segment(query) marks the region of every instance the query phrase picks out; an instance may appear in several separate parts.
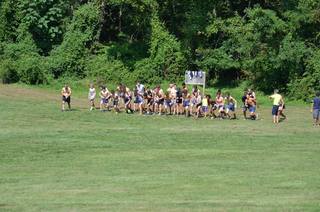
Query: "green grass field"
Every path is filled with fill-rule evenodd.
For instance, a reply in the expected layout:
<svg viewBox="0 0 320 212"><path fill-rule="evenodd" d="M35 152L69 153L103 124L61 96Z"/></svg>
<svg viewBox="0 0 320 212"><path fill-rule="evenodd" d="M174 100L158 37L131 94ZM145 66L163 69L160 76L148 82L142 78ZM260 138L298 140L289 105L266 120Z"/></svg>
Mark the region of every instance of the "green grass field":
<svg viewBox="0 0 320 212"><path fill-rule="evenodd" d="M308 105L295 106L287 104L288 119L276 126L271 123L270 107L261 106L259 110L261 121L196 119L182 117L146 116L93 112L88 112L86 99L73 98L75 111L61 113L59 91L31 88L17 85L5 86L0 84L0 211L320 211L320 128L313 127Z"/></svg>

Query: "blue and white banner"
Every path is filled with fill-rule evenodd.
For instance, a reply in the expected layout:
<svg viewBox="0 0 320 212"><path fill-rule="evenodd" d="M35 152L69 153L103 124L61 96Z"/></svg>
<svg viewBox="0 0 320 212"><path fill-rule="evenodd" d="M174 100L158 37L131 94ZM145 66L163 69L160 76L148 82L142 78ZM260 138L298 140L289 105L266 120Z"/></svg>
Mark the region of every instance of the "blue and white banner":
<svg viewBox="0 0 320 212"><path fill-rule="evenodd" d="M188 69L185 73L185 82L186 84L197 85L205 85L205 83L206 73L200 70L198 71L188 71Z"/></svg>

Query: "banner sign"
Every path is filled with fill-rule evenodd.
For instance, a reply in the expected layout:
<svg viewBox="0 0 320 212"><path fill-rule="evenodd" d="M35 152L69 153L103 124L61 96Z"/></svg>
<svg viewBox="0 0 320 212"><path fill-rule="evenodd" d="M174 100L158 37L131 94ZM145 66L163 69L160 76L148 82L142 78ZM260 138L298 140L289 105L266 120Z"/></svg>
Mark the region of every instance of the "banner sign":
<svg viewBox="0 0 320 212"><path fill-rule="evenodd" d="M200 70L198 71L186 71L185 74L185 84L196 85L201 85L205 86L205 83L206 73Z"/></svg>

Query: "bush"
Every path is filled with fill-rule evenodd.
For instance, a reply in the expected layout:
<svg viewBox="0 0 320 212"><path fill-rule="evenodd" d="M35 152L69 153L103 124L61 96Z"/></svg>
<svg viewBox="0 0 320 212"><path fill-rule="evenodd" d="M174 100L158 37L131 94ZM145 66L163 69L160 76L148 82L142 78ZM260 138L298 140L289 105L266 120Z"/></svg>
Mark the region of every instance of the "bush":
<svg viewBox="0 0 320 212"><path fill-rule="evenodd" d="M302 77L297 77L289 83L288 88L290 97L294 98L295 99L302 99L306 101L312 99L310 98L314 96L315 92L320 91L320 50L316 50L315 52L314 50L313 56L307 61L306 70Z"/></svg>
<svg viewBox="0 0 320 212"><path fill-rule="evenodd" d="M8 60L4 60L0 61L0 78L2 82L3 83L7 84L8 83L14 83L19 81L19 77L16 69L14 64L12 60L6 59Z"/></svg>
<svg viewBox="0 0 320 212"><path fill-rule="evenodd" d="M25 83L28 84L40 84L47 83L49 78L49 74L46 71L46 69L44 65L44 58L43 58L39 56L31 56L27 55L18 60L17 63L17 71L20 81Z"/></svg>
<svg viewBox="0 0 320 212"><path fill-rule="evenodd" d="M156 67L149 58L147 58L140 61L139 61L135 64L133 76L134 81L141 81L142 83L151 84L159 84L162 80L157 71Z"/></svg>
<svg viewBox="0 0 320 212"><path fill-rule="evenodd" d="M130 84L134 82L133 81L130 76L130 74L128 70L124 64L121 61L113 59L108 58L106 55L98 55L92 57L88 60L86 68L87 70L87 76L98 82L105 83L109 82L116 83L126 83Z"/></svg>

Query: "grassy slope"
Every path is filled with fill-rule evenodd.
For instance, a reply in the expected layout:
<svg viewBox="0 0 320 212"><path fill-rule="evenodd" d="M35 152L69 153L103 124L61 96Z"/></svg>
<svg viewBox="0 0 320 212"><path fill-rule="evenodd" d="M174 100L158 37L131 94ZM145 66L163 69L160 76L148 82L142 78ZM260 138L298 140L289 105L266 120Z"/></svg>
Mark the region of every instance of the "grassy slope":
<svg viewBox="0 0 320 212"><path fill-rule="evenodd" d="M0 210L61 211L115 210L132 211L167 211L194 210L209 211L213 209L222 211L229 210L247 211L268 210L272 211L279 210L318 211L320 207L319 200L320 192L319 181L320 168L319 161L320 157L319 128L312 127L308 106L288 106L288 120L275 127L270 120L270 108L260 107L260 116L264 119L259 121L225 121L201 119L197 120L180 117L142 117L133 115L93 112L87 111L85 100L74 99L76 111L61 113L59 109L60 97L54 95L53 91L48 92L38 89L28 89L17 86L0 86Z"/></svg>

